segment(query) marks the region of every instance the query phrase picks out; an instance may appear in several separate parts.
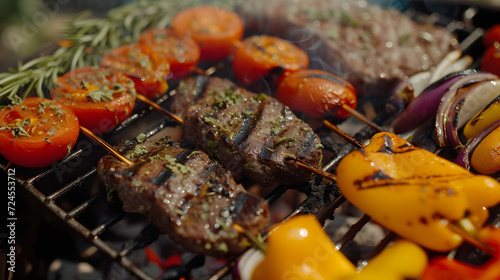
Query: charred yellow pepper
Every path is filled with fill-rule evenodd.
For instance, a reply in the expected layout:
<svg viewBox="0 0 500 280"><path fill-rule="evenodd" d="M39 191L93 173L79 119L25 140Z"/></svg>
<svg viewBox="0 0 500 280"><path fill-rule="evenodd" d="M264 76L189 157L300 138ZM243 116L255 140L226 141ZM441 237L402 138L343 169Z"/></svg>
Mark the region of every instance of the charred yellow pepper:
<svg viewBox="0 0 500 280"><path fill-rule="evenodd" d="M488 216L487 208L500 203L500 183L492 178L481 175L474 175L457 165L427 151L413 146L408 142L393 134L387 133L378 133L371 140L370 144L363 149L352 152L343 158L337 169L337 184L348 201L370 216L377 222L401 236L409 239L429 249L437 251L449 251L463 242L462 237L451 230L448 224L467 218L476 229L481 228Z"/></svg>
<svg viewBox="0 0 500 280"><path fill-rule="evenodd" d="M358 274L351 278L346 278L352 280L372 280L379 279L390 280L413 279L419 279L428 264L428 259L426 254L423 249L414 243L404 240L396 240L393 244L386 248L378 255L371 260L369 260L367 266L362 269Z"/></svg>
<svg viewBox="0 0 500 280"><path fill-rule="evenodd" d="M356 273L356 269L352 263L340 252L336 250L333 243L314 216L310 215L300 215L278 225L271 229L267 244L267 248L264 260L256 267L252 276L252 280L269 279L302 279L306 280L321 279L340 279L349 275ZM338 278L332 278L333 275Z"/></svg>
<svg viewBox="0 0 500 280"><path fill-rule="evenodd" d="M267 248L264 258L256 267L252 275L251 280L272 279L331 280L371 280L375 279L396 280L419 277L427 265L427 257L424 251L416 244L401 240L397 241L374 258L359 272L355 266L339 251L335 250L335 246L314 216L310 215L301 215L290 219L274 228L269 236Z"/></svg>
<svg viewBox="0 0 500 280"><path fill-rule="evenodd" d="M463 132L464 136L468 139L471 139L477 135L484 129L496 121L500 119L500 96L496 98L488 105L479 112L472 118L468 121L464 127Z"/></svg>
<svg viewBox="0 0 500 280"><path fill-rule="evenodd" d="M470 159L471 166L477 171L483 174L491 174L496 172L500 170L500 127L495 129L482 140L475 149Z"/></svg>

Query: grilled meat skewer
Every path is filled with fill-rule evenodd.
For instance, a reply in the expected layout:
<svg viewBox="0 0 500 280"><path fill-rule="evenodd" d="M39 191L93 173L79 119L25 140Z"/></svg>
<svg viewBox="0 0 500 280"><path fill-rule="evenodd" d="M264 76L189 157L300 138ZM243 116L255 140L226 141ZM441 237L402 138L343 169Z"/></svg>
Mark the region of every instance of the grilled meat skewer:
<svg viewBox="0 0 500 280"><path fill-rule="evenodd" d="M185 79L178 87L170 105L170 111L184 119L184 136L186 140L197 146L218 161L235 175L240 175L253 180L264 186L288 185L294 183L308 182L312 177L312 173L285 159L285 155L292 155L311 166L321 167L322 152L320 139L307 124L295 116L290 109L272 97L247 91L228 80L216 77L197 76Z"/></svg>
<svg viewBox="0 0 500 280"><path fill-rule="evenodd" d="M238 224L252 234L258 235L265 230L269 220L268 204L262 199L247 193L243 187L235 182L230 172L224 169L216 162L209 159L208 155L200 151L184 149L168 139L163 139L157 142L148 141L141 143L135 141L123 142L115 148L136 164L131 167L110 154L105 156L98 162L97 171L99 179L107 186L117 191L125 211L144 214L164 233L193 253L220 257L238 254L243 251L246 237L233 228L233 224Z"/></svg>

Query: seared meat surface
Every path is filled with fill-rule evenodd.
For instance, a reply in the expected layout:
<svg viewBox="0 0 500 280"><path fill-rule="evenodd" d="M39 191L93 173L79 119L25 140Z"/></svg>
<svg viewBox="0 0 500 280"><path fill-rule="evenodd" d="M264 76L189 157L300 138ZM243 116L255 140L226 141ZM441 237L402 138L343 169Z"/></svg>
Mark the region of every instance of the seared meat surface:
<svg viewBox="0 0 500 280"><path fill-rule="evenodd" d="M360 97L390 94L395 84L413 74L434 67L449 51L459 48L458 39L444 28L434 25L417 23L401 12L372 5L364 1L342 0L257 0L255 1L243 1L237 10L244 20L246 29L253 32L271 34L292 41L311 55L311 68L322 69L342 77L351 83L356 89Z"/></svg>
<svg viewBox="0 0 500 280"><path fill-rule="evenodd" d="M224 169L201 151L184 149L166 138L156 142L126 142L118 145L116 149L135 163L135 166L129 166L113 156L107 155L100 160L97 167L98 178L108 187L117 191L125 211L144 214L160 229L191 252L219 257L237 254L243 251L246 238L232 226L238 224L253 234L257 235L264 231L269 222L269 211L266 201L246 192L243 187L235 182L230 172Z"/></svg>
<svg viewBox="0 0 500 280"><path fill-rule="evenodd" d="M270 96L256 94L238 87L229 80L213 77L198 76L185 79L176 90L170 109L185 120L184 135L186 140L197 146L218 161L235 175L240 175L253 180L264 186L286 185L294 183L307 182L312 178L312 173L286 160L284 155L292 155L312 166L321 167L322 150L319 138L308 125L294 115L289 108Z"/></svg>

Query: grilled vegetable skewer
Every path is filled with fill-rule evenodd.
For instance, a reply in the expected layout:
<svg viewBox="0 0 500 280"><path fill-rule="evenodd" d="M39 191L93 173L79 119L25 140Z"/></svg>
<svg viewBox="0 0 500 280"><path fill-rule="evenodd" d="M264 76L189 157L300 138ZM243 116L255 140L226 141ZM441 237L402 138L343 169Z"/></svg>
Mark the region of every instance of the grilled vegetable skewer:
<svg viewBox="0 0 500 280"><path fill-rule="evenodd" d="M379 223L401 236L411 239L423 246L436 251L447 251L457 247L463 241L462 237L450 229L448 223L458 222L465 217L472 225L474 230L481 228L488 216L487 207L496 206L500 201L500 183L492 178L486 176L474 175L460 167L425 150L416 148L406 141L394 135L386 133L379 133L373 137L369 145L362 150L352 152L341 160L337 169L339 176L337 182L341 191L348 200ZM352 165L357 167L354 171Z"/></svg>

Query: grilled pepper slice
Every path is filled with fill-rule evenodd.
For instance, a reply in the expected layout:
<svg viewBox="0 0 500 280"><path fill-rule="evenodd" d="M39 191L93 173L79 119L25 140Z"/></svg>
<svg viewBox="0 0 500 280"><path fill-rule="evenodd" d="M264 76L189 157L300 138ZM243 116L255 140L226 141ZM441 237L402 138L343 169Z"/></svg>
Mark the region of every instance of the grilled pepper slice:
<svg viewBox="0 0 500 280"><path fill-rule="evenodd" d="M250 279L293 279L316 280L324 279L333 280L362 280L375 279L398 280L420 277L427 264L427 256L421 247L408 241L399 240L368 262L367 266L360 271L339 251L335 249L335 245L324 231L314 216L310 215L299 215L271 229L268 240L266 253L262 260L254 269ZM249 279L243 272L240 279L244 280Z"/></svg>
<svg viewBox="0 0 500 280"><path fill-rule="evenodd" d="M480 266L475 266L445 257L440 257L432 260L424 272L422 279L425 280L451 279L458 280L491 280L500 279L500 229L490 227L486 227L478 233L479 238L496 250L494 254L487 262Z"/></svg>
<svg viewBox="0 0 500 280"><path fill-rule="evenodd" d="M470 119L464 127L463 132L464 136L469 140L477 135L484 129L498 120L500 115L500 96L498 96L472 118Z"/></svg>
<svg viewBox="0 0 500 280"><path fill-rule="evenodd" d="M492 174L500 170L500 127L495 129L482 140L474 150L470 159L471 165L474 169L480 173L485 174Z"/></svg>
<svg viewBox="0 0 500 280"><path fill-rule="evenodd" d="M450 228L449 223L462 221L465 217L476 229L481 228L488 216L487 208L500 203L500 183L492 178L481 175L474 175L461 167L427 151L413 146L408 142L391 133L378 133L371 140L370 144L363 149L352 152L342 159L337 169L338 186L348 201L370 216L377 222L401 236L409 239L429 249L437 251L449 251L462 243L463 239Z"/></svg>

